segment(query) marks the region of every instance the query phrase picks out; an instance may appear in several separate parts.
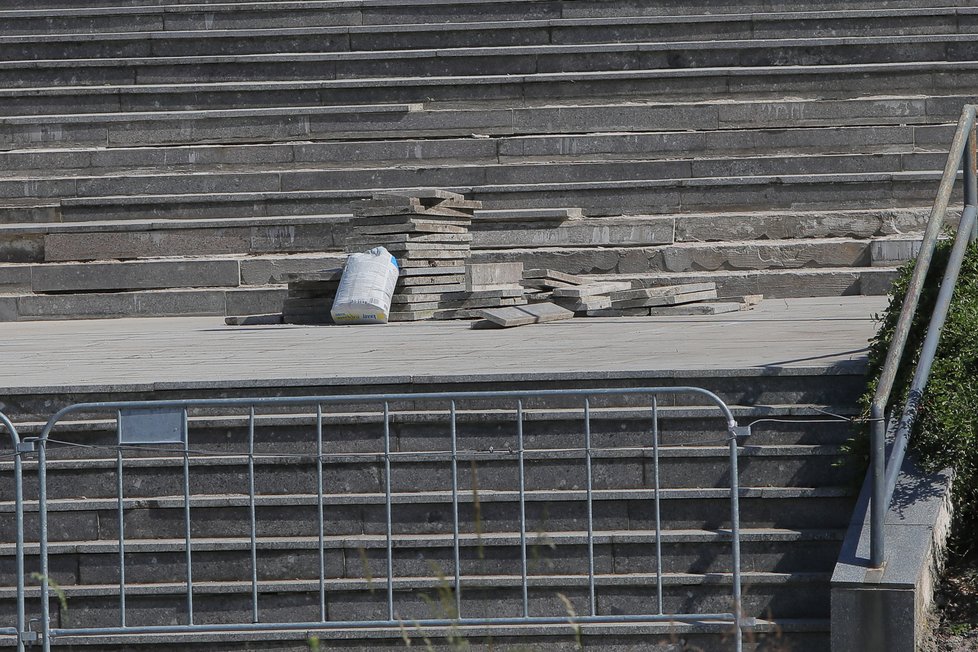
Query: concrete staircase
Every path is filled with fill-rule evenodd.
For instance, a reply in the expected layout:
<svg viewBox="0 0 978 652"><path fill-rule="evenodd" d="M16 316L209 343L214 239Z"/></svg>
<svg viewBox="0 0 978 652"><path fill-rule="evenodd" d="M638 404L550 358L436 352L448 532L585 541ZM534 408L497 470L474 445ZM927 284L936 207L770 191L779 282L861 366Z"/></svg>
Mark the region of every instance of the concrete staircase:
<svg viewBox="0 0 978 652"><path fill-rule="evenodd" d="M978 68L978 11L963 1L835 1L806 12L789 3L753 1L711 3L710 14L685 2L624 3L601 0L408 0L221 3L90 0L83 2L10 2L0 12L0 308L3 320L275 311L283 274L332 264L341 249L349 202L389 188L443 187L480 199L486 206L473 243L476 260L517 260L574 273L620 275L644 286L697 278L715 280L723 291L749 290L775 297L886 292L897 259L883 254L889 239L912 240L927 214L953 127ZM240 270L217 279L205 272L213 263ZM53 264L65 287L43 283L46 267ZM67 262L72 274L99 280L82 288L68 281ZM252 265L275 272L251 278ZM155 274L133 281L136 269ZM112 265L132 259L147 265Z"/></svg>
<svg viewBox="0 0 978 652"><path fill-rule="evenodd" d="M747 650L826 650L828 645L829 580L854 501L853 476L839 461L848 426L825 413L850 415L863 380L860 373L812 369L771 375L734 372L662 380L666 384L701 386L720 393L742 425L758 420L740 453L742 560L746 616L758 619L747 636ZM729 610L729 509L723 422L715 412L688 400L661 407L661 451L663 590L665 611ZM60 428L55 439L84 446L49 445L51 576L65 592L66 604L51 602L59 626L114 626L118 621L117 517L114 499L114 424L81 414ZM325 411L324 503L328 615L333 621L386 617L387 576L382 421L377 414L341 404ZM316 452L314 414L287 411L261 415L256 429L256 499L260 618L265 622L319 620L317 473L308 455ZM459 405L460 549L463 615L519 616L521 610L517 463L513 403ZM588 549L581 410L558 401L534 400L525 413L526 481L531 615L567 615L562 594L577 614L587 613ZM592 415L595 573L599 614L655 612L654 520L649 487L652 459L628 449L651 445L649 412L632 401L596 401ZM248 531L247 427L240 414L209 412L190 419L194 598L196 623L251 622L250 541ZM414 631L409 620L443 616L441 599L454 580L450 455L442 453L433 458L405 457L393 461L393 588L397 612L406 628L367 633L355 628L325 635L324 646L356 645L369 636L371 648L402 649L403 638L440 637L446 633ZM181 623L184 600L182 457L154 450L126 454L127 623L134 625ZM715 627L653 625L582 628L583 643L660 649L683 642L707 650L730 650L729 633ZM81 640L78 649L208 649L208 640L249 649L305 650L304 632L271 632L244 638L134 636ZM401 454L449 450L444 414L407 402L393 405L392 448ZM537 649L562 649L576 639L565 627L470 628L463 635L479 648L511 641ZM38 432L36 416L62 404L100 396L26 394L8 399L24 435ZM0 542L0 619L12 613L12 544ZM11 522L9 461L0 461L0 520L6 533ZM508 388L545 389L609 384L584 377L577 381L513 381ZM28 532L36 526L36 464L27 462ZM175 388L155 397L237 395L243 390ZM377 389L403 391L436 389L422 383ZM37 569L37 544L28 544L29 572ZM472 382L454 390L492 389ZM615 382L632 387L638 379L623 378Z"/></svg>

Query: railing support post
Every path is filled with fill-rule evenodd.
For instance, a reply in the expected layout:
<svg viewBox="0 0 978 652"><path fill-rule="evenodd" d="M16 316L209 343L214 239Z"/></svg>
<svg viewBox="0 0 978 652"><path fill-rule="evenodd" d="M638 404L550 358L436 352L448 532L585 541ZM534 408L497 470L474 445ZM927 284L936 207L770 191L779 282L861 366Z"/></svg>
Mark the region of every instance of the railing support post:
<svg viewBox="0 0 978 652"><path fill-rule="evenodd" d="M978 155L976 153L976 129L973 124L969 134L968 142L964 152L963 172L964 182L964 203L966 209L969 206L978 206ZM970 241L973 242L978 238L978 221L970 231Z"/></svg>
<svg viewBox="0 0 978 652"><path fill-rule="evenodd" d="M871 515L870 560L872 568L881 568L885 558L885 546L883 532L884 523L887 506L884 502L883 497L886 493L885 486L885 433L886 429L885 416L885 410L874 403L871 413L871 478L872 482Z"/></svg>

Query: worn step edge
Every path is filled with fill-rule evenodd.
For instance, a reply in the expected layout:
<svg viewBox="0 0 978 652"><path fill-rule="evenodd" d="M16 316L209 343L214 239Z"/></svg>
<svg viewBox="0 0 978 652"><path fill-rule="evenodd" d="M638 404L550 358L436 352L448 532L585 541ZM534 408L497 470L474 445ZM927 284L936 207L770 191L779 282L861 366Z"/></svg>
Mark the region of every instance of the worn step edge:
<svg viewBox="0 0 978 652"><path fill-rule="evenodd" d="M845 528L792 529L788 528L761 528L741 527L739 540L752 543L839 542L844 538ZM661 540L665 543L727 543L731 536L729 529L675 529L664 527ZM107 540L88 541L51 541L48 547L50 555L93 554L118 554L118 542ZM152 553L182 551L186 549L186 540L182 538L158 538L136 539L128 536L125 541L127 553ZM386 549L387 535L354 535L328 535L323 538L326 549L344 549L349 548ZM453 547L453 534L432 534L424 535L395 533L391 536L395 549ZM319 550L319 538L311 536L272 537L256 537L257 550ZM511 546L520 544L521 532L459 533L459 543L464 547L481 546ZM193 551L234 551L251 550L251 540L244 537L195 537L190 545ZM592 539L595 544L626 543L645 543L655 536L655 530L594 531ZM551 541L558 545L585 545L589 540L587 531L560 531L534 530L531 537ZM1 543L0 556L12 556L15 552L15 544ZM25 554L34 555L39 553L39 544L26 541Z"/></svg>
<svg viewBox="0 0 978 652"><path fill-rule="evenodd" d="M741 486L739 492L740 499L799 499L848 498L856 495L853 487L751 487ZM54 499L49 501L48 510L52 512L117 510L117 499L94 499ZM729 499L730 488L697 488L693 489L662 489L659 496L663 500ZM320 501L316 494L257 495L256 500L258 506L316 506ZM248 495L222 495L214 496L198 495L191 497L191 506L200 509L216 507L248 507L250 503ZM573 502L586 500L587 492L582 490L525 491L525 500L529 502ZM392 499L394 504L452 504L452 492L434 492L394 493ZM184 497L180 495L142 499L124 498L124 508L184 509ZM354 494L326 495L323 504L334 505L386 505L386 495L382 493L371 494ZM594 499L601 501L652 499L655 491L646 489L624 490L599 490L592 491ZM480 502L519 502L520 496L518 491L482 490L479 495ZM0 513L13 513L13 502L0 500ZM26 500L25 512L37 512L37 500ZM460 503L472 502L472 495L459 494Z"/></svg>

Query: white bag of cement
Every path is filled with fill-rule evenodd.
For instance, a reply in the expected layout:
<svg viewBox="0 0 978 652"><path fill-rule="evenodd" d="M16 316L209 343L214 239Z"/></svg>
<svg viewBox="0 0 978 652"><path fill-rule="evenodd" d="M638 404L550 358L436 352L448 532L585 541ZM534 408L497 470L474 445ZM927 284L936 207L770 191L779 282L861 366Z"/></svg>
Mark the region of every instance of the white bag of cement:
<svg viewBox="0 0 978 652"><path fill-rule="evenodd" d="M396 260L384 247L377 247L364 253L353 254L348 257L331 310L332 321L339 324L387 323L393 293L399 274L399 268Z"/></svg>

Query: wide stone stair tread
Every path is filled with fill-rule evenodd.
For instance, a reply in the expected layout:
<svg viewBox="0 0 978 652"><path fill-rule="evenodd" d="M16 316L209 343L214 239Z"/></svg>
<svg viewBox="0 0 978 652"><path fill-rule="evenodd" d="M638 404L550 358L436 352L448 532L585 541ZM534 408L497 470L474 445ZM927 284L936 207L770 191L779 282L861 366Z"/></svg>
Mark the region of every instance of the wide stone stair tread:
<svg viewBox="0 0 978 652"><path fill-rule="evenodd" d="M855 498L856 490L850 486L790 487L761 487L741 486L739 492L740 498L784 499ZM663 488L660 492L661 500L729 500L730 488L700 488ZM116 510L117 502L116 498L87 498L83 500L50 498L49 511L64 512L98 510ZM422 504L452 504L452 491L428 491L424 492L395 492L392 496L393 503L401 505ZM191 496L191 506L195 508L248 507L250 497L240 494L204 495ZM319 501L318 495L310 494L274 494L256 496L256 505L278 507L291 506L315 506ZM385 505L386 493L367 493L325 494L323 504L335 506L344 505ZM529 490L525 492L526 502L565 502L586 500L586 490ZM184 509L184 495L173 495L148 498L123 498L126 508ZM653 489L596 489L592 491L594 498L603 501L634 499L650 499L655 495ZM519 503L519 492L482 489L479 493L480 503ZM0 501L0 513L13 513L13 504L8 501ZM26 500L25 513L37 511L36 501ZM460 503L470 502L473 497L462 492L459 496Z"/></svg>
<svg viewBox="0 0 978 652"><path fill-rule="evenodd" d="M962 33L966 28L957 22L969 14L960 14L952 7L937 7L925 9L836 12L774 12L762 14L735 14L607 17L603 18L557 18L495 21L489 16L478 22L270 27L98 32L79 32L17 35L8 26L6 35L0 36L0 52L8 53L5 59L30 58L81 58L87 56L129 56L265 52L305 49L323 51L377 50L393 42L406 49L457 45L493 45L503 42L513 45L565 44L610 41L625 42L645 40L657 31L668 38L731 40L796 37L826 36L835 38L915 34ZM57 56L36 54L42 45L50 45ZM918 20L908 25L908 16Z"/></svg>
<svg viewBox="0 0 978 652"><path fill-rule="evenodd" d="M740 527L741 542L841 541L845 531L838 529L805 529ZM53 541L49 543L49 553L53 555L86 553L97 554L114 554L118 552L118 542L102 540L78 540L74 541ZM730 542L730 529L682 529L662 528L662 542ZM179 552L185 549L186 539L182 537L125 538L127 553ZM393 533L392 538L395 549L453 547L453 534L437 534ZM324 535L323 541L326 548L387 548L386 534ZM319 549L319 536L292 536L288 537L258 536L256 540L257 550ZM460 545L467 547L482 545L520 545L520 531L460 533ZM193 537L192 551L250 550L251 538L228 536L224 537ZM581 531L535 529L528 537L528 542L538 539L552 541L557 545L586 543L588 536L586 529ZM655 535L655 530L615 530L594 531L594 542L645 542ZM32 556L39 553L38 543L27 541L25 545L25 553ZM0 555L13 555L13 544L0 544Z"/></svg>
<svg viewBox="0 0 978 652"><path fill-rule="evenodd" d="M366 101L407 102L456 101L486 97L486 86L496 86L493 100L541 100L555 97L642 97L701 99L715 97L717 83L728 85L733 93L740 91L749 97L783 97L783 93L815 94L817 88L823 97L857 96L872 93L912 92L919 89L919 76L941 73L941 90L958 89L978 65L976 60L944 61L945 60L909 62L694 68L681 69L659 68L573 72L544 72L457 76L375 77L276 81L121 84L117 85L51 85L26 88L0 88L0 112L52 113L63 107L65 97L70 97L87 111L114 111L153 108L163 101L177 109L231 106L281 106L291 102L307 105L316 99L326 104L352 104ZM765 84L783 89L779 95L764 92Z"/></svg>
<svg viewBox="0 0 978 652"><path fill-rule="evenodd" d="M0 184L31 182L37 186L36 194L44 196L43 184L74 181L77 185L109 178L117 179L121 171L133 179L194 178L270 174L373 172L400 174L411 172L434 174L445 168L462 171L478 167L491 176L494 170L526 169L531 181L531 171L559 160L566 169L552 176L588 167L610 167L625 163L637 168L680 163L688 164L690 177L725 176L749 170L757 174L773 171L800 172L890 171L940 169L947 153L906 143L867 142L861 146L854 141L844 152L841 145L826 145L822 151L808 149L793 151L791 143L803 136L818 138L822 129L799 133L771 132L774 137L785 136L785 142L753 146L754 140L765 135L748 129L735 133L697 132L688 136L701 142L680 148L682 133L648 134L654 139L664 138L668 149L638 133L571 135L525 138L506 137L494 139L473 138L432 141L417 140L298 144L271 143L267 145L142 149L52 150L47 158L35 150L8 151L0 177ZM706 144L711 135L724 138L728 143ZM857 137L840 128L838 136ZM880 129L868 128L874 136ZM853 127L856 132L867 128Z"/></svg>
<svg viewBox="0 0 978 652"><path fill-rule="evenodd" d="M904 141L937 149L946 147L957 111L970 98L946 94L928 98L887 94L838 100L750 98L683 102L650 101L588 104L548 102L517 107L502 107L486 101L480 105L425 107L421 104L381 104L350 106L285 106L268 108L117 112L40 115L9 115L0 118L0 124L8 125L8 133L2 136L13 149L90 143L98 147L240 141L256 143L299 138L377 138L485 134L512 136L634 131L637 124L650 133L676 131L689 138L696 136L688 130L783 129L790 131L816 127L885 126L914 131ZM371 114L371 119L329 121L345 113ZM188 136L186 126L193 125Z"/></svg>
<svg viewBox="0 0 978 652"><path fill-rule="evenodd" d="M308 648L308 632L291 630L267 630L258 635L246 633L220 633L202 632L191 634L126 634L94 637L82 636L72 641L79 646L96 645L100 646L135 645L147 645L162 652L203 652L216 643L260 641L274 641L280 646L293 642L294 646L279 648L289 652L305 652ZM729 649L729 623L704 622L692 624L673 622L661 623L655 622L639 623L616 626L580 624L580 632L587 637L600 636L603 644L621 638L629 644L635 636L649 637L658 636L669 642L679 634L705 652L721 652ZM770 640L781 646L785 634L792 635L793 649L799 652L823 652L828 644L829 620L816 618L765 618L755 618L744 626L750 640L760 645ZM509 636L529 636L531 644L548 642L549 636L565 641L571 638L566 624L533 627L518 625L430 627L423 630L424 636L431 638L457 635L476 640L483 638L497 639ZM330 628L328 638L340 641L369 641L372 649L395 651L404 648L404 628L339 628ZM408 630L408 638L421 638L421 631L415 636ZM315 632L324 639L326 632ZM801 642L796 637L805 637Z"/></svg>

